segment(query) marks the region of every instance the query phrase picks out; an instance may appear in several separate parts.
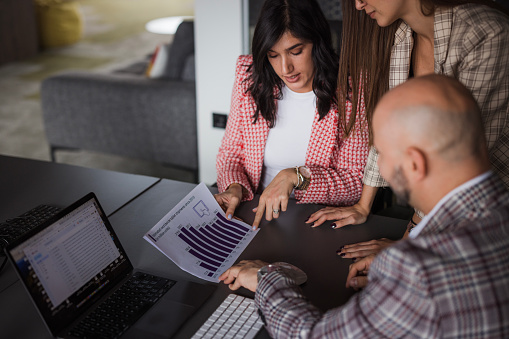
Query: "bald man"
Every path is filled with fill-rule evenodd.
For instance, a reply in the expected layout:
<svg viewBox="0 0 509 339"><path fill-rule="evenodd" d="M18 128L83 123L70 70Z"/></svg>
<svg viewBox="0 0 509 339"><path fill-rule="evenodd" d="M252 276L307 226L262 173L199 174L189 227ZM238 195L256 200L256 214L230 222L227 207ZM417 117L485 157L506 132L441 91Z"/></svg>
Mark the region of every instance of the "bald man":
<svg viewBox="0 0 509 339"><path fill-rule="evenodd" d="M434 338L438 337L509 338L509 195L500 179L490 171L488 154L478 107L469 92L456 80L439 75L431 75L410 80L386 94L376 108L373 121L374 143L379 153L378 163L382 174L388 181L397 195L428 214L411 234L411 238L397 243L374 256L369 256L352 265L347 280L347 287L355 287L366 272L369 283L366 288L352 297L347 304L324 314L307 302L292 276L296 276L296 270L285 266L269 265L259 261L244 261L230 268L220 278L234 290L242 286L256 292L255 303L266 320L268 332L274 337L345 337L350 338L405 337Z"/></svg>
<svg viewBox="0 0 509 339"><path fill-rule="evenodd" d="M384 109L394 111L393 118L398 120L398 134L391 130L384 136L379 138L381 142L390 142L397 139L393 146L395 151L401 143L408 141L422 148L431 150L440 155L437 160L443 159L440 163L449 169L442 178L431 176L434 181L433 194L440 194L451 187L455 187L458 181L462 182L465 175L470 176L472 171L478 168L472 164L462 163L453 170L451 166L458 164L464 157L465 152L470 152L480 153L480 149L485 143L483 136L479 135L482 122L477 115L477 104L466 88L448 78L445 82L440 82L441 77L431 77L429 81L418 82L407 89L399 90L392 93L378 109L383 113ZM392 245L394 241L386 239L380 239L345 245L336 253L345 259L360 258L377 253L385 247ZM406 191L398 195L401 204L407 203L426 214L428 210L423 209L408 199ZM406 233L404 237L418 234L423 227L416 224L409 223L409 232L417 225L416 231ZM466 159L472 162L485 160L485 155ZM398 180L404 179L397 175L396 182L391 185L392 190L398 189ZM366 279L358 279L359 287L365 287ZM454 112L464 112L465 116L453 115ZM477 127L475 135L471 129L473 123ZM414 192L421 191L422 187L416 185ZM432 115L438 115L441 119L432 119ZM379 170L382 176L391 174ZM412 123L420 124L412 127ZM482 164L489 166L488 162ZM439 168L434 166L432 170Z"/></svg>

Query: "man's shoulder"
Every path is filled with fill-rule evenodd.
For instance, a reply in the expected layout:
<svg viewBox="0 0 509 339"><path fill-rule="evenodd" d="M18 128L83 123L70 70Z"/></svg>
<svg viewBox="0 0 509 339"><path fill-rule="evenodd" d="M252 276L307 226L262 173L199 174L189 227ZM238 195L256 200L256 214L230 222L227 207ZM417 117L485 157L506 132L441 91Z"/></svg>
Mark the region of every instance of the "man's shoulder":
<svg viewBox="0 0 509 339"><path fill-rule="evenodd" d="M445 258L471 257L484 252L493 250L494 246L506 246L509 255L509 192L496 174L490 173L478 182L453 194L433 215L423 230L416 238L398 242L388 250L387 255L390 260L403 263L410 261L416 263L421 262L424 266L430 261L434 265Z"/></svg>
<svg viewBox="0 0 509 339"><path fill-rule="evenodd" d="M472 252L476 251L480 252L489 250L494 238L507 244L509 250L509 203L503 203L492 206L478 213L472 211L471 215L447 220L442 220L442 224L438 233L428 233L417 236L415 239L410 239L405 245L401 247L401 251L411 251L417 248L421 249L425 252L441 257L446 256L450 257L457 256L470 256Z"/></svg>
<svg viewBox="0 0 509 339"><path fill-rule="evenodd" d="M458 214L445 214L449 217L440 220L441 225L432 232L421 233L414 239L408 239L400 242L388 250L387 255L394 260L398 260L402 262L413 262L421 270L425 271L429 270L436 273L438 268L446 267L452 263L460 262L467 266L480 264L472 258L478 258L496 253L509 256L509 194L504 190L505 194L492 194L492 197L479 202L480 207L476 210L458 210Z"/></svg>
<svg viewBox="0 0 509 339"><path fill-rule="evenodd" d="M420 235L414 239L408 239L400 241L380 253L373 264L382 275L389 275L393 278L406 280L412 284L416 284L428 291L439 281L446 283L449 275L456 271L461 273L470 272L475 276L498 265L502 265L499 269L507 271L509 267L509 263L494 263L490 264L479 262L480 258L488 258L500 256L509 257L509 204L505 203L492 208L481 217L475 218L464 218L458 221L453 221L439 233Z"/></svg>
<svg viewBox="0 0 509 339"><path fill-rule="evenodd" d="M450 195L430 217L425 227L419 235L431 235L446 232L453 232L457 230L467 223L486 218L491 212L507 210L509 207L509 193L500 179L496 174L488 173L483 178L479 177L472 179L472 181L455 189L455 193L448 193Z"/></svg>

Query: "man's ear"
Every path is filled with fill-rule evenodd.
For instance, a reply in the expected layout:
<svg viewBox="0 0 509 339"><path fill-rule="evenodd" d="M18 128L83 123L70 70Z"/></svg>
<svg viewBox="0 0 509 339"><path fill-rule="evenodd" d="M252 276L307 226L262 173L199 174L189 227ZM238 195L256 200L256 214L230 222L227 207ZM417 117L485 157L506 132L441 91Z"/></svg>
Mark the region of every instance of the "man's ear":
<svg viewBox="0 0 509 339"><path fill-rule="evenodd" d="M428 171L427 157L423 151L416 147L409 147L406 152L407 154L407 175L409 175L413 181L420 181L427 177Z"/></svg>

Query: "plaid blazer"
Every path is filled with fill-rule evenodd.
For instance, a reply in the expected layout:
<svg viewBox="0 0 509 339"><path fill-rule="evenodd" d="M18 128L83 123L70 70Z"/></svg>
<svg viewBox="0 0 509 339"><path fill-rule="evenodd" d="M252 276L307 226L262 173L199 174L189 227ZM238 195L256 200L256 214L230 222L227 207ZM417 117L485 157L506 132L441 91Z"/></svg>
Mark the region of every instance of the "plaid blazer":
<svg viewBox="0 0 509 339"><path fill-rule="evenodd" d="M497 10L480 5L468 4L445 9L437 8L434 18L434 73L455 77L470 90L480 106L493 170L500 176L507 188L509 187L509 18ZM413 46L412 29L403 21L396 33L391 57L389 87L391 89L406 81L409 73L411 55ZM368 157L363 180L364 184L374 187L389 186L381 176L377 165L377 151L372 147Z"/></svg>
<svg viewBox="0 0 509 339"><path fill-rule="evenodd" d="M381 252L372 263L368 276L369 282L366 288L353 296L344 306L322 313L308 302L291 280L278 272L268 274L261 279L255 295L255 303L263 314L270 334L277 338L382 338L509 338L509 194L498 177L493 174L476 185L454 195L440 208L417 238L401 241Z"/></svg>
<svg viewBox="0 0 509 339"><path fill-rule="evenodd" d="M362 178L368 152L368 136L367 125L363 103L358 114L354 133L347 138L343 138L338 126L338 111L336 106L331 106L329 113L319 121L319 115L316 111L306 157L305 165L311 170L311 182L306 191L295 190L295 197L302 203L316 203L343 206L353 205L359 200L362 190ZM216 165L218 175L217 182L219 191L223 192L233 183L240 183L248 192L242 200L251 200L259 186L263 166L264 152L269 130L266 120L261 115L253 125L253 117L256 110L256 106L251 95L246 92L250 84L247 80L250 74L247 70L252 61L252 56L241 56L237 59L235 82L232 95L231 108L224 136L218 153Z"/></svg>

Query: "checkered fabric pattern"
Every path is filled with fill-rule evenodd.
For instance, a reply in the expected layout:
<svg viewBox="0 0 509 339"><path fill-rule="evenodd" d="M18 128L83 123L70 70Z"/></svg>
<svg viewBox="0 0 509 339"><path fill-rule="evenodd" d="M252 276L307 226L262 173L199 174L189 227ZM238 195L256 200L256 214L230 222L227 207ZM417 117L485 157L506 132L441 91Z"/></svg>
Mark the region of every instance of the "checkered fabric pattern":
<svg viewBox="0 0 509 339"><path fill-rule="evenodd" d="M469 189L459 192L446 202L419 236L415 239L400 241L379 254L372 263L368 276L368 286L362 291L354 295L344 306L322 313L307 301L300 290L289 278L278 272L269 273L260 280L255 297L255 303L262 312L267 323L267 329L273 338L465 338L509 338L509 193L496 175L492 175Z"/></svg>
<svg viewBox="0 0 509 339"><path fill-rule="evenodd" d="M509 18L496 10L484 6L469 4L446 9L437 9L434 19L434 70L436 74L444 74L456 78L470 90L480 106L493 170L501 177L505 185L509 189ZM413 46L412 29L403 21L396 33L391 60L389 85L391 89L407 80L410 67L410 59ZM377 163L378 155L373 147L369 154L364 175L364 184L374 187L388 186L388 184L380 175Z"/></svg>
<svg viewBox="0 0 509 339"><path fill-rule="evenodd" d="M311 182L306 191L295 190L295 196L299 203L316 203L339 206L347 206L355 204L360 198L362 190L362 178L368 152L368 135L363 102L358 114L354 133L345 139L339 129L338 111L336 106L332 106L328 114L318 122L319 114L316 112L306 156L306 166L311 170ZM240 183L248 192L242 200L251 200L259 186L263 165L265 147L269 129L266 120L260 117L254 125L252 117L257 109L251 94L245 92L249 88L247 68L252 62L252 56L240 56L237 61L235 82L232 95L231 108L224 136L218 153L216 166L218 175L217 182L219 191L223 192L231 183ZM352 109L349 103L349 110L348 117Z"/></svg>

